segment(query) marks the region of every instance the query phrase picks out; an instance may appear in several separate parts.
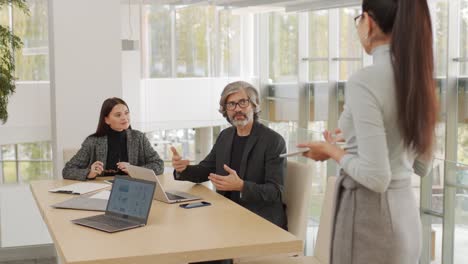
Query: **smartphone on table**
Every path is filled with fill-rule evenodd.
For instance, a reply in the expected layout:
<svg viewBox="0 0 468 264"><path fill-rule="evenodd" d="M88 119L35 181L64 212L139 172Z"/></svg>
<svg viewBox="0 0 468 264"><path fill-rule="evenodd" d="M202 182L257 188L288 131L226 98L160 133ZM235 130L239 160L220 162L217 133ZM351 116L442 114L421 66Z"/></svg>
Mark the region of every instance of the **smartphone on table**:
<svg viewBox="0 0 468 264"><path fill-rule="evenodd" d="M188 209L200 207L207 206L211 205L211 203L204 201L202 201L200 202L189 203L181 204L179 206L185 209Z"/></svg>

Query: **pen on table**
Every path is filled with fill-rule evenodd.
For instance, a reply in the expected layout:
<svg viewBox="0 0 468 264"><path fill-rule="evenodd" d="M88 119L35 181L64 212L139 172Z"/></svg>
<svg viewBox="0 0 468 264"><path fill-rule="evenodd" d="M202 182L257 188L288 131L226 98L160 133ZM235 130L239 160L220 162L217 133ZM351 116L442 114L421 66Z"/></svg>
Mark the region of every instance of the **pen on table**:
<svg viewBox="0 0 468 264"><path fill-rule="evenodd" d="M71 194L79 194L77 193L72 192L74 191L68 190L60 190L56 191L56 193L60 193Z"/></svg>

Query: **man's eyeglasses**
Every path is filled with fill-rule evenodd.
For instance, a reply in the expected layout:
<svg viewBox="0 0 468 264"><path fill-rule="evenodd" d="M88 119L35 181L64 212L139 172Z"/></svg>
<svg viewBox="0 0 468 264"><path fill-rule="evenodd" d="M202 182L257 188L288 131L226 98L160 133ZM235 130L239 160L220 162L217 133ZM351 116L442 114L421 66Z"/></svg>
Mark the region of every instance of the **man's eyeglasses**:
<svg viewBox="0 0 468 264"><path fill-rule="evenodd" d="M249 106L250 102L250 100L248 99L242 99L237 102L229 102L225 104L226 109L229 110L233 110L235 109L238 104L240 108L245 108Z"/></svg>

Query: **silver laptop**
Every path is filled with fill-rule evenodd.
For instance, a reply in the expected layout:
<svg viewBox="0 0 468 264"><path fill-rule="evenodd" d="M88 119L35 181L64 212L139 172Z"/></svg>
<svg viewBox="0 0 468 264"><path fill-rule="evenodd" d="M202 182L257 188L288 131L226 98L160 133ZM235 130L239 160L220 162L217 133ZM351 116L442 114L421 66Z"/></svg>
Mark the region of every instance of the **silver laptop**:
<svg viewBox="0 0 468 264"><path fill-rule="evenodd" d="M163 186L160 183L158 177L153 170L136 166L130 165L127 167L130 177L144 180L156 182L156 190L154 195L154 199L160 201L167 203L174 203L190 201L196 200L200 200L201 198L197 196L192 195L188 193L184 192L169 190L170 191L165 191Z"/></svg>
<svg viewBox="0 0 468 264"><path fill-rule="evenodd" d="M88 210L93 211L105 211L107 206L108 201L104 199L99 199L91 198L89 197L93 195L96 193L92 193L90 194L86 194L75 197L62 202L51 205L52 207L62 209Z"/></svg>
<svg viewBox="0 0 468 264"><path fill-rule="evenodd" d="M120 177L115 177L114 181L105 213L100 215L72 220L73 223L93 228L110 233L121 231L146 225L154 195L156 184L154 181L148 181L136 179Z"/></svg>

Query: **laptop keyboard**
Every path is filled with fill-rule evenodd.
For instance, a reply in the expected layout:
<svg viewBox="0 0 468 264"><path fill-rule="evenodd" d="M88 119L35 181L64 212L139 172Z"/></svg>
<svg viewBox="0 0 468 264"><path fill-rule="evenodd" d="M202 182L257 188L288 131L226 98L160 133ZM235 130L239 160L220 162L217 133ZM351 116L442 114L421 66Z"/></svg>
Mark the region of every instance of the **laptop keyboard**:
<svg viewBox="0 0 468 264"><path fill-rule="evenodd" d="M170 193L166 192L166 194L169 200L177 200L186 199L186 197L184 197Z"/></svg>
<svg viewBox="0 0 468 264"><path fill-rule="evenodd" d="M86 221L90 222L91 223L98 223L107 225L113 227L117 228L121 228L128 227L130 222L131 224L132 222L111 217L103 215L98 215L98 216L86 219Z"/></svg>

